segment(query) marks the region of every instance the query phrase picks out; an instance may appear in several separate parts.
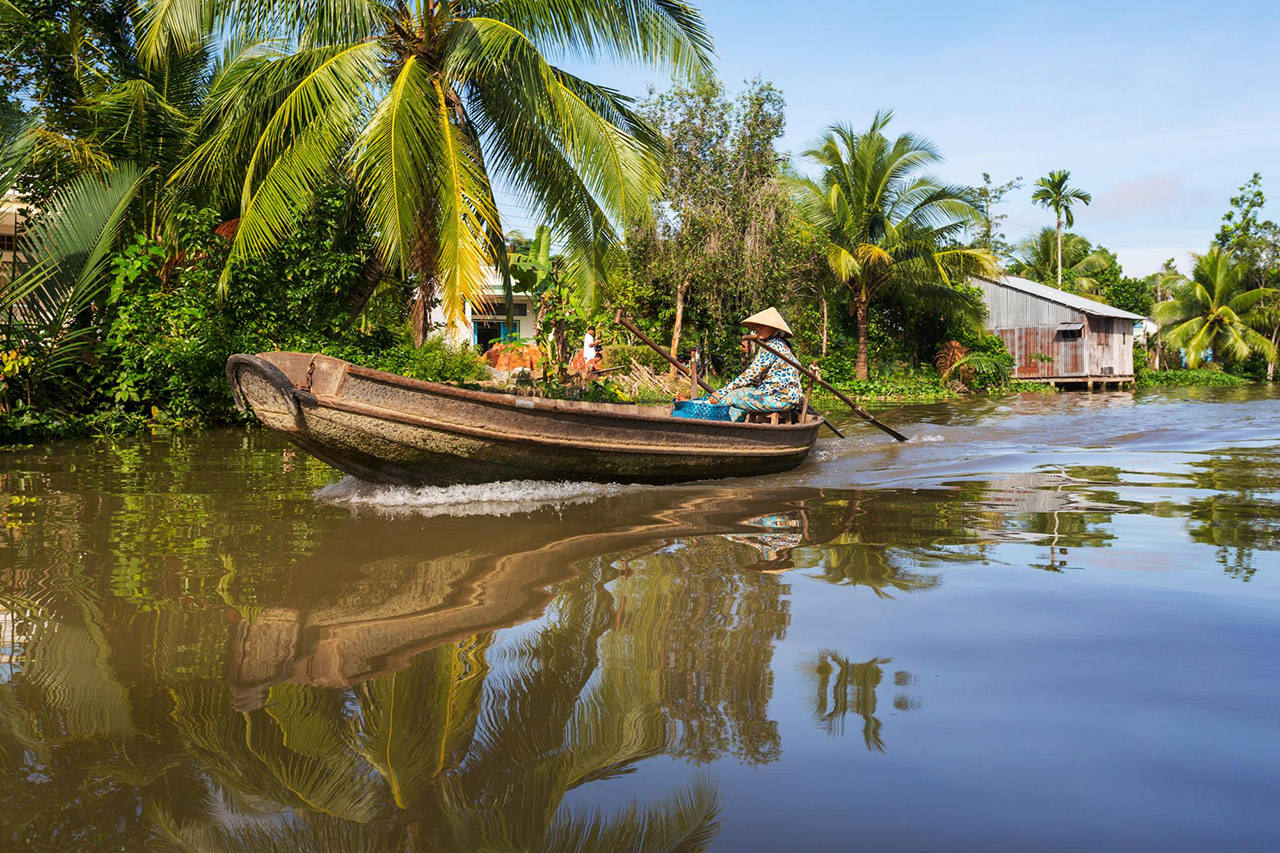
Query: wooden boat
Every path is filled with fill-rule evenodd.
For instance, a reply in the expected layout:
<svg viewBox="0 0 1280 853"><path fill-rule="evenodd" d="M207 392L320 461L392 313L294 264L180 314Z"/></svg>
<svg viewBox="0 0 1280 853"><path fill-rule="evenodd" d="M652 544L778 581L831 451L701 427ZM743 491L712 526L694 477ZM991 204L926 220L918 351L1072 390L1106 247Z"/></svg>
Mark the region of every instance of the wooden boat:
<svg viewBox="0 0 1280 853"><path fill-rule="evenodd" d="M554 400L464 389L380 372L320 354L273 352L233 355L227 362L227 376L238 407L250 406L260 421L321 461L356 477L373 482L414 485L445 485L524 479L576 480L657 484L774 473L792 469L802 463L814 444L822 419L810 414L797 423L749 424L671 418L664 408Z"/></svg>

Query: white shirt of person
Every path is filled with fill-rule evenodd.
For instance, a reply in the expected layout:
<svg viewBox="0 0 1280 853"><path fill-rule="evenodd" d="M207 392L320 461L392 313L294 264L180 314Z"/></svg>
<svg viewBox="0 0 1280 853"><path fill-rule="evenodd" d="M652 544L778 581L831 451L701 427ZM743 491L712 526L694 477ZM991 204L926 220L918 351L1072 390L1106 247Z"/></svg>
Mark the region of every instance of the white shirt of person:
<svg viewBox="0 0 1280 853"><path fill-rule="evenodd" d="M595 358L594 344L595 342L594 337L590 332L584 333L583 346L583 356L584 362L589 362Z"/></svg>

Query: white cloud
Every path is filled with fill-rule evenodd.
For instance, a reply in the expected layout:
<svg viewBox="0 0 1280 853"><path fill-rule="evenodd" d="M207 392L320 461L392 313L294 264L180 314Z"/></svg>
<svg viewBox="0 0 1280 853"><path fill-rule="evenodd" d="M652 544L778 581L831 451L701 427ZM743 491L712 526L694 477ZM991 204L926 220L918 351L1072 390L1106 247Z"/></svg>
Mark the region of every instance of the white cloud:
<svg viewBox="0 0 1280 853"><path fill-rule="evenodd" d="M1218 201L1212 193L1203 189L1195 189L1187 186L1181 177L1171 174L1158 174L1116 183L1112 188L1099 195L1091 206L1091 212L1105 218L1121 218L1164 208L1173 205L1203 206Z"/></svg>

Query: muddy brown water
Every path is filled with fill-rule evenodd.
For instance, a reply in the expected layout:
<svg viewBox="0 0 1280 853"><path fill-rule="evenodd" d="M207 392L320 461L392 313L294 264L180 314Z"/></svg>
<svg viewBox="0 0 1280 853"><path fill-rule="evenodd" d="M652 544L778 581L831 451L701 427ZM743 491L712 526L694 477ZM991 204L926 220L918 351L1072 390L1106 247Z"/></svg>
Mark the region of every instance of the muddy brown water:
<svg viewBox="0 0 1280 853"><path fill-rule="evenodd" d="M904 446L850 422L851 441L823 440L806 466L785 476L658 488L539 482L420 490L363 486L323 468L262 431L235 430L50 444L0 455L0 848L8 850L1055 850L1272 850L1280 848L1280 678L1280 395L1257 389L1022 397L890 410L882 416L914 437Z"/></svg>

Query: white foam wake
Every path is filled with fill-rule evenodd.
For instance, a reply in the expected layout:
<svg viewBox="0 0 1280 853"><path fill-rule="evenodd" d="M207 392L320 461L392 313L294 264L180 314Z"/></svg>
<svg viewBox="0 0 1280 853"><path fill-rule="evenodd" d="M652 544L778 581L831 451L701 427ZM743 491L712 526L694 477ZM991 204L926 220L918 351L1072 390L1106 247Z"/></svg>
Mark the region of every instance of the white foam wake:
<svg viewBox="0 0 1280 853"><path fill-rule="evenodd" d="M518 480L469 485L411 487L373 484L349 476L318 490L314 496L322 502L371 509L381 514L434 516L495 515L503 516L543 509L590 502L597 499L644 487L581 482Z"/></svg>

